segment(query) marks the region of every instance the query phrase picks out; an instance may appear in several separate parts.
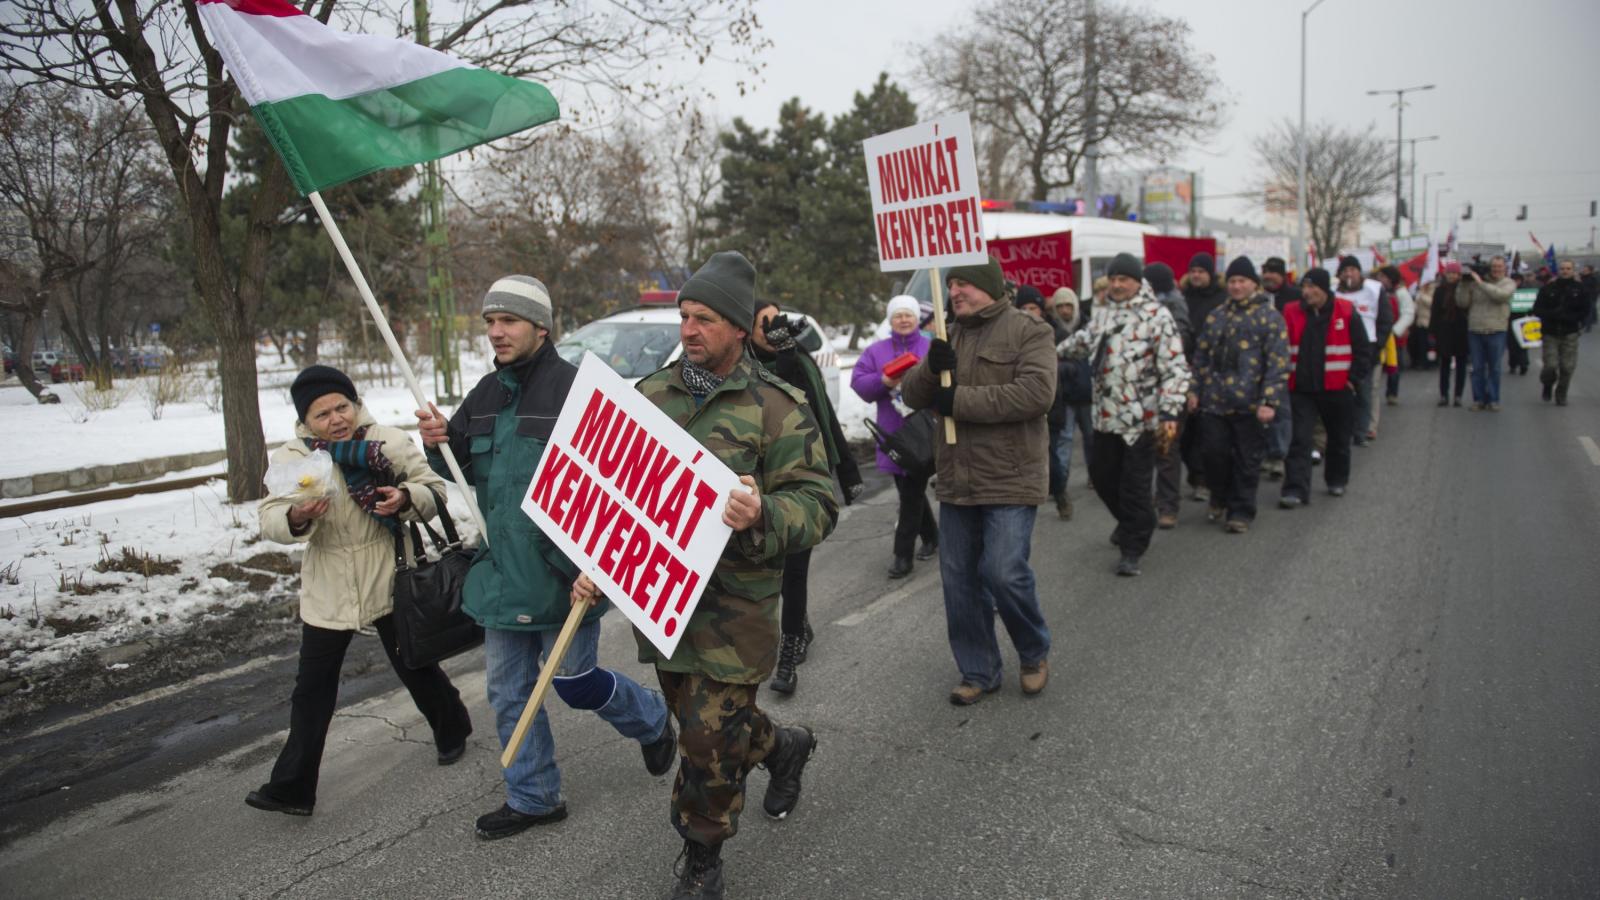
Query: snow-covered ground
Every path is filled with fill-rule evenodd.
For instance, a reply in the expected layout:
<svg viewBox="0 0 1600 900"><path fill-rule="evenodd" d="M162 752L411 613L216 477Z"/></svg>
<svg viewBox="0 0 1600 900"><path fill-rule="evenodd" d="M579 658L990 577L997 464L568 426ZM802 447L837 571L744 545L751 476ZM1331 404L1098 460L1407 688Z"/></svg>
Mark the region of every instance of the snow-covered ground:
<svg viewBox="0 0 1600 900"><path fill-rule="evenodd" d="M259 540L254 507L228 505L220 480L199 487L103 502L55 512L0 519L0 673L23 674L101 647L179 632L196 621L265 598L242 579L257 571L248 564L279 568L292 549ZM223 449L222 416L200 374L188 400L166 404L159 419L152 417L146 397L153 377L118 382L115 390L122 398L114 407L96 410L93 396L65 385L54 386L60 405L40 405L14 381L0 388L0 411L14 434L23 436L0 461L0 478ZM260 407L268 446L291 439L296 416L287 389L295 371L278 363L275 354L260 357ZM368 408L379 422L395 425L414 424L414 401L402 383L387 386L353 372ZM847 385L855 355L844 338L836 341L842 370L838 413L848 439L868 439L862 420L872 411ZM476 351L462 355L463 377L469 386L489 368L488 356ZM210 574L220 565L243 563L245 571L227 570L234 580ZM222 463L171 476L222 472ZM451 505L459 522L466 517L457 496ZM164 574L143 574L144 558ZM422 371L425 389L432 378Z"/></svg>

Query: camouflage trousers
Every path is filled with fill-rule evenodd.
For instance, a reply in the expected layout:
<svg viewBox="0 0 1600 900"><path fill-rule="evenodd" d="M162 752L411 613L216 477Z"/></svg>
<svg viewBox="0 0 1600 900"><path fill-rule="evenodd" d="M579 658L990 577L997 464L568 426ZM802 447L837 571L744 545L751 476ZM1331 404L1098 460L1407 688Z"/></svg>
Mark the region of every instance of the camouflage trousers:
<svg viewBox="0 0 1600 900"><path fill-rule="evenodd" d="M725 683L701 675L656 671L668 707L678 723L680 762L673 788L671 820L683 838L711 847L735 835L743 805L748 772L764 760L775 745L775 725L756 704L758 685Z"/></svg>

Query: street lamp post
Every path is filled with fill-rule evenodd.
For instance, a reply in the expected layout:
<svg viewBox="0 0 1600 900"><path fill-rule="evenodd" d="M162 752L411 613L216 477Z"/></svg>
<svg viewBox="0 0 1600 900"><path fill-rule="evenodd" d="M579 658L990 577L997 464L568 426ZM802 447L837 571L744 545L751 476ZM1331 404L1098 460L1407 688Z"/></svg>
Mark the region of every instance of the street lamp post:
<svg viewBox="0 0 1600 900"><path fill-rule="evenodd" d="M1436 176L1441 176L1447 173L1440 171L1423 173L1423 184L1422 199L1423 205L1422 212L1425 218L1428 213L1428 182L1431 177ZM1437 225L1437 220L1433 218L1429 218L1425 224L1429 230ZM1412 188L1414 193L1415 187L1415 179L1413 178ZM1413 165L1415 158L1413 154Z"/></svg>
<svg viewBox="0 0 1600 900"><path fill-rule="evenodd" d="M1366 93L1370 96L1393 94L1397 95L1397 139L1395 179L1395 218L1393 228L1393 237L1400 238L1400 221L1403 162L1403 121L1404 95L1410 92L1432 90L1436 85L1429 84L1398 89L1370 90Z"/></svg>
<svg viewBox="0 0 1600 900"><path fill-rule="evenodd" d="M1306 221L1307 167L1306 116L1306 68L1307 22L1309 15L1325 0L1316 0L1302 12L1299 128L1297 132L1298 156L1297 210L1298 220L1296 258L1304 263L1307 259ZM1308 270L1313 260L1300 267L1302 271Z"/></svg>
<svg viewBox="0 0 1600 900"><path fill-rule="evenodd" d="M1438 221L1440 213L1440 200L1444 194L1452 192L1451 188L1441 188L1435 193L1434 210L1434 215L1433 220L1435 224L1439 224Z"/></svg>

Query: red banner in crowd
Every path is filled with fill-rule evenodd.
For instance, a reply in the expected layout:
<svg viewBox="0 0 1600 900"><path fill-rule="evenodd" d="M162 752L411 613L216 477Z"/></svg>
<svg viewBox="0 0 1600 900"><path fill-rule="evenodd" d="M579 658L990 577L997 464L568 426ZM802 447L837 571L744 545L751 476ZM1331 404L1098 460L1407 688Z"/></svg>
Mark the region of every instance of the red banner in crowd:
<svg viewBox="0 0 1600 900"><path fill-rule="evenodd" d="M1181 279L1188 269L1189 262L1196 253L1203 252L1210 253L1215 261L1217 253L1215 238L1189 238L1146 234L1144 238L1144 263L1148 265L1159 262L1166 263L1173 271L1176 279Z"/></svg>
<svg viewBox="0 0 1600 900"><path fill-rule="evenodd" d="M1057 288L1074 286L1070 230L1057 233L1021 238L991 240L988 244L989 251L999 263L1006 278L1020 285L1030 285L1036 288L1048 299Z"/></svg>

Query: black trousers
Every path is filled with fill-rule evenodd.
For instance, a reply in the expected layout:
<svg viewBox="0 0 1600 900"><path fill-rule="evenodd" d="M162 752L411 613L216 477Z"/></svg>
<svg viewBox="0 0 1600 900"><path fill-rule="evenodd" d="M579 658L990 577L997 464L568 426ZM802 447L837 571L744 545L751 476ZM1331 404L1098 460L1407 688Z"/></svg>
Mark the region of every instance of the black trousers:
<svg viewBox="0 0 1600 900"><path fill-rule="evenodd" d="M1096 431L1089 469L1092 487L1118 523L1114 533L1115 541L1124 554L1140 556L1147 552L1156 522L1151 487L1154 470L1154 433L1145 431L1131 447L1120 435Z"/></svg>
<svg viewBox="0 0 1600 900"><path fill-rule="evenodd" d="M1353 392L1347 389L1337 391L1295 392L1292 397L1293 433L1281 494L1310 502L1313 437L1317 422L1322 423L1327 436L1323 462L1324 481L1328 487L1342 487L1348 484L1351 465L1351 445L1354 427L1355 397Z"/></svg>
<svg viewBox="0 0 1600 900"><path fill-rule="evenodd" d="M1227 521L1252 522L1258 509L1256 503L1262 464L1267 448L1267 426L1262 424L1253 412L1222 415L1203 412L1200 417L1200 442L1212 507L1224 507Z"/></svg>
<svg viewBox="0 0 1600 900"><path fill-rule="evenodd" d="M295 687L291 696L290 732L263 792L282 802L308 806L315 804L321 758L336 703L342 661L355 631L331 630L304 623ZM471 732L469 713L447 675L436 665L414 670L406 668L397 655L392 616L385 616L373 622L391 664L431 728L437 750L444 751L460 746Z"/></svg>
<svg viewBox="0 0 1600 900"><path fill-rule="evenodd" d="M937 543L939 536L938 524L926 494L929 478L898 474L894 479L899 501L898 515L894 534L893 553L896 558L908 558L913 555L916 539L920 536L924 542Z"/></svg>
<svg viewBox="0 0 1600 900"><path fill-rule="evenodd" d="M785 556L781 584L781 630L783 634L794 635L803 634L807 613L809 564L811 556L811 548Z"/></svg>
<svg viewBox="0 0 1600 900"><path fill-rule="evenodd" d="M1454 388L1453 397L1458 399L1462 396L1469 370L1469 355L1463 347L1459 354L1440 354L1438 361L1439 367L1439 389L1441 398L1448 398L1453 396L1449 393L1452 367L1454 367Z"/></svg>

